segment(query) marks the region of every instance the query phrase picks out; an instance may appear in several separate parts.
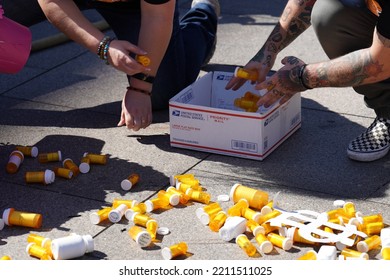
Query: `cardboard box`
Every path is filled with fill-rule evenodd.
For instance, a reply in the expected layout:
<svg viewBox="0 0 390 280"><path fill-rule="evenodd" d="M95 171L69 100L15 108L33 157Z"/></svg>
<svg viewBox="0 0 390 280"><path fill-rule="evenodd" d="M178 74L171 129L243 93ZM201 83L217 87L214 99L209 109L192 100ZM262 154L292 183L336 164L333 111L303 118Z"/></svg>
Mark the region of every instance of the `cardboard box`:
<svg viewBox="0 0 390 280"><path fill-rule="evenodd" d="M269 108L261 108L256 112L248 112L234 105L234 100L241 97L248 91L260 95L265 93L255 90L253 85L248 82L237 91L224 89L233 74L228 72L209 72L173 97L169 102L170 134L170 145L175 147L201 151L231 156L260 160L265 158L301 126L301 98L300 93L295 94L288 102L282 105L276 104Z"/></svg>

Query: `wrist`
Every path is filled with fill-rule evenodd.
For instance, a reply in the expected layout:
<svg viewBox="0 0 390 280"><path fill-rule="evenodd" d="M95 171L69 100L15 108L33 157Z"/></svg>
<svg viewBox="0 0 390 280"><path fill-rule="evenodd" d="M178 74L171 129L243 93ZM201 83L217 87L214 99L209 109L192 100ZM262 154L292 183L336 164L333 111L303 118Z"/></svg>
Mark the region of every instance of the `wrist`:
<svg viewBox="0 0 390 280"><path fill-rule="evenodd" d="M309 82L307 76L306 74L305 76L305 72L307 64L303 64L300 68L299 70L299 74L298 75L299 81L302 87L306 90L313 89L308 83Z"/></svg>

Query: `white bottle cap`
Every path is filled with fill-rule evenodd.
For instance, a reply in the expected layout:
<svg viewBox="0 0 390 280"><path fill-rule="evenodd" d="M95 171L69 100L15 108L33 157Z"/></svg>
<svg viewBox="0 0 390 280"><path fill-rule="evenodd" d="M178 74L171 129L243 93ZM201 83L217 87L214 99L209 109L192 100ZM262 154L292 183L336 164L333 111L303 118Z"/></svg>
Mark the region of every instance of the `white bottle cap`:
<svg viewBox="0 0 390 280"><path fill-rule="evenodd" d="M46 184L50 184L54 182L55 180L55 173L51 170L47 170L49 169L45 170L45 177L44 179Z"/></svg>
<svg viewBox="0 0 390 280"><path fill-rule="evenodd" d="M273 245L270 241L266 240L267 241L262 242L260 246L259 244L259 248L260 252L267 254L272 252L273 250Z"/></svg>
<svg viewBox="0 0 390 280"><path fill-rule="evenodd" d="M146 247L150 245L152 240L150 233L146 231L140 231L135 238L136 243L142 247Z"/></svg>
<svg viewBox="0 0 390 280"><path fill-rule="evenodd" d="M230 200L230 199L229 195L223 194L222 195L218 195L217 197L217 201L226 202Z"/></svg>
<svg viewBox="0 0 390 280"><path fill-rule="evenodd" d="M118 223L122 218L125 213L125 211L129 208L124 204L120 204L117 208L113 209L109 212L109 216L108 217L110 221L114 223Z"/></svg>
<svg viewBox="0 0 390 280"><path fill-rule="evenodd" d="M255 236L260 233L263 234L265 234L265 228L262 226L260 225L256 227L253 229L253 235Z"/></svg>
<svg viewBox="0 0 390 280"><path fill-rule="evenodd" d="M348 222L348 224L358 226L361 224L361 219L354 217L352 218L350 218Z"/></svg>
<svg viewBox="0 0 390 280"><path fill-rule="evenodd" d="M265 215L273 211L274 210L270 207L266 205L262 207L260 213L262 214L260 215Z"/></svg>
<svg viewBox="0 0 390 280"><path fill-rule="evenodd" d="M252 220L253 220L257 223L258 223L260 218L262 215L260 212L257 212L253 215Z"/></svg>
<svg viewBox="0 0 390 280"><path fill-rule="evenodd" d="M172 258L172 254L170 248L166 247L164 247L161 251L162 256L164 259L165 260L171 260Z"/></svg>
<svg viewBox="0 0 390 280"><path fill-rule="evenodd" d="M157 230L157 234L162 235L168 235L170 232L169 228L165 227L159 227Z"/></svg>
<svg viewBox="0 0 390 280"><path fill-rule="evenodd" d="M128 179L124 179L121 183L121 187L123 190L128 191L131 189L133 185Z"/></svg>
<svg viewBox="0 0 390 280"><path fill-rule="evenodd" d="M237 187L241 185L242 184L237 183L235 184L234 184L230 191L230 195L229 193L230 199L234 202L235 202L233 198L234 198L234 194Z"/></svg>
<svg viewBox="0 0 390 280"><path fill-rule="evenodd" d="M89 216L91 223L96 225L100 223L100 219L99 215L95 212L93 214L92 212Z"/></svg>
<svg viewBox="0 0 390 280"><path fill-rule="evenodd" d="M333 202L333 206L338 208L342 208L344 206L345 202L344 200L336 200Z"/></svg>
<svg viewBox="0 0 390 280"><path fill-rule="evenodd" d="M2 218L3 220L6 225L10 225L9 222L9 217L11 210L11 208L4 209Z"/></svg>
<svg viewBox="0 0 390 280"><path fill-rule="evenodd" d="M143 203L146 205L146 212L149 213L153 211L154 209L153 203L149 200L147 200Z"/></svg>
<svg viewBox="0 0 390 280"><path fill-rule="evenodd" d="M226 219L224 226L219 230L219 236L225 241L229 241L235 238L240 234L244 233L246 230L246 219L242 217L238 216L231 216Z"/></svg>
<svg viewBox="0 0 390 280"><path fill-rule="evenodd" d="M357 250L360 252L364 252L364 253L368 252L369 248L368 249L368 245L367 243L363 241L359 241L356 246Z"/></svg>
<svg viewBox="0 0 390 280"><path fill-rule="evenodd" d="M37 157L38 155L38 148L34 146L32 147L31 148L31 157Z"/></svg>
<svg viewBox="0 0 390 280"><path fill-rule="evenodd" d="M205 212L203 208L197 208L195 212L196 214L196 215L200 221L203 225L208 225L210 221L210 219L209 215Z"/></svg>
<svg viewBox="0 0 390 280"><path fill-rule="evenodd" d="M94 241L92 236L90 235L83 235L82 237L86 246L86 253L89 253L94 251Z"/></svg>
<svg viewBox="0 0 390 280"><path fill-rule="evenodd" d="M0 218L0 230L2 230L3 229L5 224L3 220Z"/></svg>
<svg viewBox="0 0 390 280"><path fill-rule="evenodd" d="M62 161L62 154L60 150L58 151L59 161Z"/></svg>
<svg viewBox="0 0 390 280"><path fill-rule="evenodd" d="M84 174L88 173L90 170L90 165L88 163L84 162L82 162L81 164L80 162L79 168L80 172Z"/></svg>
<svg viewBox="0 0 390 280"><path fill-rule="evenodd" d="M168 178L170 179L170 184L171 186L175 186L176 182L176 178L175 180L174 175L172 175Z"/></svg>
<svg viewBox="0 0 390 280"><path fill-rule="evenodd" d="M341 251L347 247L348 246L343 243L339 241L338 240L335 244L336 248L340 251Z"/></svg>
<svg viewBox="0 0 390 280"><path fill-rule="evenodd" d="M125 212L125 216L127 220L132 221L134 221L134 216L138 213L136 212L135 211L131 209L127 209Z"/></svg>
<svg viewBox="0 0 390 280"><path fill-rule="evenodd" d="M35 243L33 242L31 242L27 244L26 249L26 253L29 253L29 250L31 246L35 245Z"/></svg>
<svg viewBox="0 0 390 280"><path fill-rule="evenodd" d="M317 260L336 260L337 256L337 249L335 246L327 245L322 245L319 250L317 254Z"/></svg>
<svg viewBox="0 0 390 280"><path fill-rule="evenodd" d="M69 158L64 159L62 162L64 168L65 166L65 162L69 161L72 162L73 162L73 160Z"/></svg>
<svg viewBox="0 0 390 280"><path fill-rule="evenodd" d="M177 188L175 189L178 189L179 191L181 183L182 182L176 182L174 186Z"/></svg>
<svg viewBox="0 0 390 280"><path fill-rule="evenodd" d="M282 245L282 249L287 251L291 249L293 245L293 240L290 238L286 237L283 241Z"/></svg>
<svg viewBox="0 0 390 280"><path fill-rule="evenodd" d="M179 204L180 200L180 196L177 194L170 194L169 201L169 203L173 206L175 206Z"/></svg>

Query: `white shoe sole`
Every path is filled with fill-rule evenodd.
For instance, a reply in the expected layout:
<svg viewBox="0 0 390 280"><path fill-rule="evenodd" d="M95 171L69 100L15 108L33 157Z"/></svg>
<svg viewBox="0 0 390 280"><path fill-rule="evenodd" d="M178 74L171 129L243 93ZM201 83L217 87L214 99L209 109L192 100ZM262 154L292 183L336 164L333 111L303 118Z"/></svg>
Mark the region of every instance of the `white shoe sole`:
<svg viewBox="0 0 390 280"><path fill-rule="evenodd" d="M347 149L347 154L350 159L363 162L368 162L377 160L385 156L389 152L390 148L390 146L388 146L379 151L371 152L356 152L349 149Z"/></svg>

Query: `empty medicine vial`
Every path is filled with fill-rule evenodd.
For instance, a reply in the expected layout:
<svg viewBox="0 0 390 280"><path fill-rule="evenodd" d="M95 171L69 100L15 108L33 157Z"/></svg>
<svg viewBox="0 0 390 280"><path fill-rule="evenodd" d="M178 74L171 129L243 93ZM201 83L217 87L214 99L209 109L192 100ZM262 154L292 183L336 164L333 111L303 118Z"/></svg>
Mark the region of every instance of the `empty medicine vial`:
<svg viewBox="0 0 390 280"><path fill-rule="evenodd" d="M310 251L307 251L304 255L300 256L297 260L317 260L317 255L316 251L312 250L308 250Z"/></svg>
<svg viewBox="0 0 390 280"><path fill-rule="evenodd" d="M390 260L390 247L383 247L381 250L381 255L383 260Z"/></svg>
<svg viewBox="0 0 390 280"><path fill-rule="evenodd" d="M126 191L128 191L135 185L139 182L140 178L139 174L133 173L128 178L124 179L121 183L121 188Z"/></svg>
<svg viewBox="0 0 390 280"><path fill-rule="evenodd" d="M25 173L25 182L28 183L40 183L46 185L53 183L55 180L55 174L53 171L49 170L44 170L46 171L30 171Z"/></svg>
<svg viewBox="0 0 390 280"><path fill-rule="evenodd" d="M38 153L38 148L34 146L16 146L16 150L17 150L23 153L24 156L37 157Z"/></svg>
<svg viewBox="0 0 390 280"><path fill-rule="evenodd" d="M149 219L146 223L146 230L150 233L152 240L155 240L156 238L158 228L158 224L156 220L154 219Z"/></svg>
<svg viewBox="0 0 390 280"><path fill-rule="evenodd" d="M238 184L235 184L231 189L230 193L230 197L233 201L235 203L239 201L239 200L243 198L247 200L249 204L250 207L259 210L268 203L268 198L269 200L268 193L266 193L266 192Z"/></svg>
<svg viewBox="0 0 390 280"><path fill-rule="evenodd" d="M133 206L132 206L130 210L134 212L141 213L141 214L145 214L147 209L147 205L144 203L142 202L137 204Z"/></svg>
<svg viewBox="0 0 390 280"><path fill-rule="evenodd" d="M227 216L226 212L222 211L220 211L213 217L209 223L209 227L212 231L217 232L218 232L221 227L223 226L227 218Z"/></svg>
<svg viewBox="0 0 390 280"><path fill-rule="evenodd" d="M170 185L175 186L179 181L180 183L180 180L185 178L188 179L195 179L195 175L190 173L186 173L188 174L171 175L170 178Z"/></svg>
<svg viewBox="0 0 390 280"><path fill-rule="evenodd" d="M237 236L235 240L236 243L248 256L253 257L257 252L257 250L255 246L253 245L245 234L241 234Z"/></svg>
<svg viewBox="0 0 390 280"><path fill-rule="evenodd" d="M274 245L284 250L289 250L292 248L293 242L291 238L285 237L275 233L271 232L272 233L268 233L267 237L270 242Z"/></svg>
<svg viewBox="0 0 390 280"><path fill-rule="evenodd" d="M42 215L37 213L33 213L15 210L14 208L9 208L4 210L3 215L3 219L6 225L12 226L20 226L34 228L40 228L42 224Z"/></svg>
<svg viewBox="0 0 390 280"><path fill-rule="evenodd" d="M158 197L156 198L150 199L144 202L146 206L146 212L149 213L153 211L154 210L168 207L170 204L168 199Z"/></svg>
<svg viewBox="0 0 390 280"><path fill-rule="evenodd" d="M65 260L77 258L94 251L94 241L91 235L85 235L71 234L71 235L57 239L53 239L51 245L51 249L53 256L55 260Z"/></svg>
<svg viewBox="0 0 390 280"><path fill-rule="evenodd" d="M361 252L367 252L373 249L375 249L381 246L381 240L380 236L376 235L371 235L373 236L368 237L364 240L358 242L356 246L358 251Z"/></svg>
<svg viewBox="0 0 390 280"><path fill-rule="evenodd" d="M26 248L26 252L31 256L35 257L41 260L52 260L52 258L50 252L48 252L48 250L34 243L29 243Z"/></svg>
<svg viewBox="0 0 390 280"><path fill-rule="evenodd" d="M24 160L24 156L22 152L18 151L14 151L10 154L9 158L6 168L7 173L12 174L16 173L18 170L21 164Z"/></svg>
<svg viewBox="0 0 390 280"><path fill-rule="evenodd" d="M115 198L113 201L112 206L112 208L115 208L122 204L125 204L129 209L133 207L138 204L138 201L136 200L127 200L119 198Z"/></svg>
<svg viewBox="0 0 390 280"><path fill-rule="evenodd" d="M258 78L258 74L256 71L242 68L243 67L237 67L234 72L234 76L240 78L246 79L247 80L256 81Z"/></svg>
<svg viewBox="0 0 390 280"><path fill-rule="evenodd" d="M145 214L142 214L135 212L128 218L136 225L138 225L146 228L147 222L152 219L151 217Z"/></svg>
<svg viewBox="0 0 390 280"><path fill-rule="evenodd" d="M368 254L364 252L360 252L349 248L345 248L339 253L342 255L346 258L359 258L368 260L369 259L369 255Z"/></svg>
<svg viewBox="0 0 390 280"><path fill-rule="evenodd" d="M96 212L90 214L90 220L92 224L98 224L103 221L107 220L110 212L111 212L112 208L110 207L106 207L101 209Z"/></svg>
<svg viewBox="0 0 390 280"><path fill-rule="evenodd" d="M246 224L247 228L248 231L253 233L253 236L255 236L259 233L265 234L265 230L263 226L259 225L256 221L249 219Z"/></svg>
<svg viewBox="0 0 390 280"><path fill-rule="evenodd" d="M71 179L73 177L73 173L72 170L66 168L56 167L54 170L54 172L57 177L61 177L67 179Z"/></svg>
<svg viewBox="0 0 390 280"><path fill-rule="evenodd" d="M74 176L77 176L80 172L79 167L74 163L72 159L68 158L63 161L63 167L68 169L72 170Z"/></svg>
<svg viewBox="0 0 390 280"><path fill-rule="evenodd" d="M249 207L248 201L245 199L243 198L238 201L232 206L229 208L227 212L229 216L242 216L242 210Z"/></svg>
<svg viewBox="0 0 390 280"><path fill-rule="evenodd" d="M191 200L206 204L210 204L209 203L211 199L211 195L209 193L202 191L195 190L190 188L191 189L187 189L186 193L190 198Z"/></svg>
<svg viewBox="0 0 390 280"><path fill-rule="evenodd" d="M181 255L185 255L187 253L188 247L187 243L185 242L180 242L178 243L168 247L164 247L161 251L162 255L165 260L169 260L177 257Z"/></svg>
<svg viewBox="0 0 390 280"><path fill-rule="evenodd" d="M183 192L179 190L172 186L171 186L167 188L166 192L170 194L175 194L179 195L179 203L182 204L187 204L190 199L190 197Z"/></svg>
<svg viewBox="0 0 390 280"><path fill-rule="evenodd" d="M80 161L79 168L80 172L84 174L88 173L90 170L90 159L87 157L82 157Z"/></svg>
<svg viewBox="0 0 390 280"><path fill-rule="evenodd" d="M175 206L179 204L180 200L180 199L179 195L171 193L167 193L165 190L161 190L157 193L157 197L163 200L168 200L170 205Z"/></svg>
<svg viewBox="0 0 390 280"><path fill-rule="evenodd" d="M30 233L27 238L27 242L30 243L34 243L46 249L51 256L51 239L45 237L32 233Z"/></svg>
<svg viewBox="0 0 390 280"><path fill-rule="evenodd" d="M140 246L142 247L146 247L150 245L152 240L151 234L145 229L136 225L135 225L131 227L130 228L128 232L128 233L133 240Z"/></svg>
<svg viewBox="0 0 390 280"><path fill-rule="evenodd" d="M119 206L114 209L113 209L109 212L109 216L108 217L110 221L114 223L118 223L121 220L125 213L128 208L126 204L120 204Z"/></svg>
<svg viewBox="0 0 390 280"><path fill-rule="evenodd" d="M86 153L85 152L83 156L89 158L91 164L99 164L103 165L107 164L107 155L103 154Z"/></svg>
<svg viewBox="0 0 390 280"><path fill-rule="evenodd" d="M150 62L150 58L148 56L144 55L136 55L136 57L135 57L137 62L138 62L144 66L149 66L151 61Z"/></svg>
<svg viewBox="0 0 390 280"><path fill-rule="evenodd" d="M269 241L265 234L260 232L255 235L255 239L259 246L260 252L263 253L267 254L272 252L273 248L273 244Z"/></svg>
<svg viewBox="0 0 390 280"><path fill-rule="evenodd" d="M3 255L0 259L1 260L11 260L13 259L9 256L5 255L4 257Z"/></svg>
<svg viewBox="0 0 390 280"><path fill-rule="evenodd" d="M41 163L53 162L62 161L62 155L61 151L56 151L58 152L43 153L39 154L38 157L38 161Z"/></svg>

